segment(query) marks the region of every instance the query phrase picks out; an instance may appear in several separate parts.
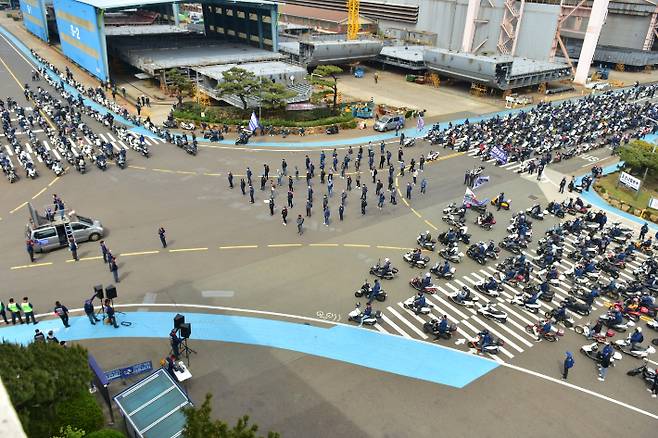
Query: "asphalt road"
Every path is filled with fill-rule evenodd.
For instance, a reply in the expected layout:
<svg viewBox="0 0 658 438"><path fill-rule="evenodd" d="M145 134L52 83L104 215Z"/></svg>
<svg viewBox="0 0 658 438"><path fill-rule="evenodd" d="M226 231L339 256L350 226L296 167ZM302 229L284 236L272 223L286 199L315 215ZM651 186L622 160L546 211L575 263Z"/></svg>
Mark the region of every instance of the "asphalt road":
<svg viewBox="0 0 658 438"><path fill-rule="evenodd" d="M428 194L420 195L416 187L409 203L387 204L378 211L370 176L364 171L360 179L368 182L368 213L363 217L359 210L359 191L349 193L344 222L338 220L337 206L346 182L338 177L330 204L332 216L329 226L322 225L320 198L327 188L314 179L315 200L313 216L306 219L304 236L297 236L294 218L304 213L305 179L295 182L295 207L289 211L289 226L281 224L280 209L285 203L287 184L276 190L276 212L272 217L265 202L270 194L256 186L256 202L252 206L237 188L229 190L226 175L230 170L239 178L250 165L256 180L266 162L274 175L282 159L302 170L307 153L318 166L320 151L230 148L201 148L198 157L191 157L172 145L152 144L152 158L146 159L128 151L128 170L112 166L105 173L94 168L83 176L72 170L59 179L37 162L41 176L34 181L24 178L12 185L1 179L0 264L3 281L2 298L29 296L38 313L48 313L57 299L73 309L91 295L93 285L114 282L101 259L98 243L83 243L79 251L80 261L74 263L66 249L38 255L36 264L30 264L24 248L24 229L27 219L26 201L43 211L54 192L80 214L101 220L107 229L106 242L119 261L118 303L186 303L249 308L344 321L355 302L353 293L368 276L368 267L387 256L400 268L399 278L383 284L390 298L375 305L393 325L384 320L378 329L418 340L420 321L398 305L415 292L406 281L424 271L408 268L400 258L422 231L430 230L434 236L448 228L440 219L445 204L463 199L463 172L482 163L470 156L442 150L442 160L427 166L420 177L428 180ZM546 436L565 431L572 435L594 431L630 431L645 437L656 421L565 387L502 367L460 391L307 356L244 346L204 345L205 354L194 358L196 379L190 388L197 401L211 387L223 409L229 400L235 401L226 415L236 416L252 408L261 426L281 431L287 436L300 436L311 427L317 437L338 426L341 435L376 436L429 436L443 430L457 436L500 436L504 430L517 436L533 426L533 435ZM521 330L532 317L517 309L509 309L515 324L504 330L440 298L433 303L458 321L465 337L486 325L511 341L498 359L554 377L565 350L577 351L585 339L569 332L559 344L536 343ZM604 386L598 382L587 358L578 358L578 372L574 372L573 383L652 412L658 412L639 380L621 375L636 362L625 358L620 370L613 370ZM512 165L502 168L485 164L492 181L476 191L480 198L491 198L503 190L512 201L513 210L525 209L535 202L547 203L539 184L556 184L560 181L537 182L534 177L517 175ZM29 81L29 65L0 38L0 69L8 79L0 84L0 95L13 97L23 104L19 82ZM94 351L104 351L103 366L109 368L144 351L156 359L162 348L131 341L118 347L113 340L92 345ZM499 225L488 233L471 224L476 215L468 214L473 240L501 239L512 212L495 212ZM466 258L457 268L457 280L467 284L487 269ZM576 157L555 167L566 175L584 171L595 161ZM405 152L405 161L429 152L429 146L421 144ZM169 246L162 249L156 232L161 225L167 230ZM606 158L609 152L602 150L590 154L596 158ZM398 179L403 194L410 175ZM459 282L440 283L444 290L459 286ZM536 233L556 222L548 217ZM90 123L96 132L107 134L99 125ZM123 349L121 357L112 354L117 347ZM223 373L227 380L216 380Z"/></svg>

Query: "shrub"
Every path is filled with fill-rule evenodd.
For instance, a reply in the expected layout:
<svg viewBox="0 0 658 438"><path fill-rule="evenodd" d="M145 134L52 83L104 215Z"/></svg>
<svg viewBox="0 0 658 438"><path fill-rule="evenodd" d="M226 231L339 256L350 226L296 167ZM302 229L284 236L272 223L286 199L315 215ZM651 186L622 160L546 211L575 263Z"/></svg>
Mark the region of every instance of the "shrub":
<svg viewBox="0 0 658 438"><path fill-rule="evenodd" d="M81 392L78 396L62 402L56 406L56 420L58 427L65 427L70 424L72 427L82 429L89 433L96 431L102 428L104 424L103 413L94 396L85 390Z"/></svg>
<svg viewBox="0 0 658 438"><path fill-rule="evenodd" d="M341 125L353 121L354 117L348 112L335 113L329 108L317 108L309 111L288 111L284 110L268 111L263 111L261 121L264 126L270 125L280 127L311 127L335 124ZM188 120L213 124L247 125L251 114L251 110L245 111L241 109L232 107L203 107L193 102L187 102L178 106L174 113L174 117L181 120ZM200 117L203 110L205 117Z"/></svg>
<svg viewBox="0 0 658 438"><path fill-rule="evenodd" d="M126 438L122 432L112 429L103 429L96 431L89 434L85 435L85 438Z"/></svg>

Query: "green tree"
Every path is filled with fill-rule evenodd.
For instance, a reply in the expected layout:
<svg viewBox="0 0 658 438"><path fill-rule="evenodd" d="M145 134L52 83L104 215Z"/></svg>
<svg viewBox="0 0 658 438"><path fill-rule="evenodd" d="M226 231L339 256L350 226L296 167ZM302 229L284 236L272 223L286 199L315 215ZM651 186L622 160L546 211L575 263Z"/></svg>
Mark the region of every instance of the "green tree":
<svg viewBox="0 0 658 438"><path fill-rule="evenodd" d="M216 87L220 96L234 95L239 97L245 111L247 108L247 97L258 97L261 90L261 83L254 73L238 67L234 67L222 73L222 80Z"/></svg>
<svg viewBox="0 0 658 438"><path fill-rule="evenodd" d="M192 407L184 408L183 411L186 418L186 424L183 433L183 438L263 438L262 434L257 436L258 426L254 424L250 425L248 416L244 416L240 418L235 426L231 429L224 421L211 419L212 410L211 403L212 395L207 393L203 404L199 407ZM280 434L273 432L268 432L267 438L280 438Z"/></svg>
<svg viewBox="0 0 658 438"><path fill-rule="evenodd" d="M167 80L168 87L174 91L176 95L190 94L195 86L188 76L176 68L165 71L165 76Z"/></svg>
<svg viewBox="0 0 658 438"><path fill-rule="evenodd" d="M343 71L340 67L332 65L321 65L316 67L309 77L309 82L320 88L319 92L314 93L314 98L321 98L332 95L333 104L332 107L335 110L337 106L338 90L337 82L338 80L337 75L343 72Z"/></svg>
<svg viewBox="0 0 658 438"><path fill-rule="evenodd" d="M262 106L267 109L277 109L285 107L286 103L286 100L297 95L294 91L290 90L282 84L271 81L270 79L265 78L261 81L260 100Z"/></svg>
<svg viewBox="0 0 658 438"><path fill-rule="evenodd" d="M26 346L4 342L0 346L0 374L11 400L24 428L29 436L50 436L58 430L54 428L56 408L61 402L74 398L87 389L92 376L87 364L87 351L78 345L66 348L50 343L35 342Z"/></svg>
<svg viewBox="0 0 658 438"><path fill-rule="evenodd" d="M658 153L652 153L654 145L645 141L639 140L635 140L621 147L619 151L620 158L624 161L626 166L630 167L632 171L639 172L643 170L646 171L658 171Z"/></svg>

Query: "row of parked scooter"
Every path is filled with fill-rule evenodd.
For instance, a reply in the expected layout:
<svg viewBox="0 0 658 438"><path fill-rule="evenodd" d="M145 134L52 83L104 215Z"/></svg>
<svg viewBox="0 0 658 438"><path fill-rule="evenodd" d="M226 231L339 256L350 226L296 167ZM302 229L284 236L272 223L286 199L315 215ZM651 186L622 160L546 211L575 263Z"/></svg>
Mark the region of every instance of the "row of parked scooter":
<svg viewBox="0 0 658 438"><path fill-rule="evenodd" d="M597 243L597 237L592 237L594 229L586 219L594 219L593 213L547 231L546 238L540 239L535 260L527 261L524 255L509 258L497 266L498 272L497 277L473 285L473 290L466 286L447 295L453 302L463 306L475 308L478 314L501 323L507 322L507 313L501 309L491 300L481 305L478 298L484 296L498 300L505 284L523 287L509 302L535 314L539 313L540 306L536 299L551 302L555 295L550 285L558 285L570 277L581 278L578 268L561 273L556 270L563 251L557 243L571 233L575 246L587 241L585 248ZM599 288L609 294L614 293L625 298L626 302L615 303L613 309L623 309L622 317L637 320L641 315L655 316L655 306L652 295L646 295L647 290L652 294L656 292L652 283L645 280L654 275L653 260L649 259L632 273L643 280L643 286L628 286L605 281L600 272L590 275L600 280L595 284L588 285L589 289ZM573 296L565 297L559 307L544 313L546 318L559 322L592 339L604 340L605 336L599 336L600 330L584 325L576 325L566 312L567 308L582 315L589 315L593 298L586 294L581 284L573 285ZM549 323L539 323L526 326L526 331L549 341L556 341L565 332ZM419 314L430 314L433 306L418 297L411 297L403 303L405 307ZM410 285L420 291L432 294L438 292L438 287L432 283L429 272L423 279L416 277L410 281ZM594 264L609 272L606 268L622 249L632 257L635 250L643 250L640 244L634 244L633 249L621 248L603 256ZM624 228L618 223L603 230L603 234L613 236L611 240L617 242L632 237L632 231ZM650 354L653 348L632 349L630 339L616 341L615 346L638 358ZM371 273L383 279L390 279L396 276L397 270L390 266L390 261L385 260L384 265L378 264L371 269ZM404 260L416 267L425 268L430 261L417 250L403 254ZM440 321L434 320L424 324L425 331L447 338L451 332L444 327L439 331ZM525 282L520 270L528 264L538 269L535 286ZM454 267L445 268L438 263L430 270L441 278L451 278L454 274ZM530 230L533 224L521 214L513 216L510 232L517 233L519 225L525 223ZM427 232L418 236L417 242L426 249L434 250L436 243ZM540 221L548 213L534 205L524 213ZM575 214L586 212L589 207L579 202L569 207L569 212ZM611 324L611 330L625 331L632 327L632 323ZM640 297L644 297L640 309L633 310L633 297L638 301ZM583 230L589 230L590 237L582 236L576 231L584 221ZM357 292L357 296L368 295L368 283ZM369 316L365 323L376 323L378 316ZM658 328L658 322L651 320L649 327ZM602 315L601 320L602 324L609 319L609 315ZM526 243L531 242L531 236L527 236ZM353 314L359 316L358 307ZM647 300L651 305L646 308Z"/></svg>

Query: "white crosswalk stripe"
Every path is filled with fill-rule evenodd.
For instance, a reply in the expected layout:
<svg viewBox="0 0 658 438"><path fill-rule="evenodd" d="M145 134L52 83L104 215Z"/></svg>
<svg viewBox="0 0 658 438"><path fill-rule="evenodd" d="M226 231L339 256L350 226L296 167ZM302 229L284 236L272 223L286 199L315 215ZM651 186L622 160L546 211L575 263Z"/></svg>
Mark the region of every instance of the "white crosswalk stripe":
<svg viewBox="0 0 658 438"><path fill-rule="evenodd" d="M5 145L5 150L6 148L7 153L9 156L13 156L14 154L12 150L9 146L10 145Z"/></svg>
<svg viewBox="0 0 658 438"><path fill-rule="evenodd" d="M406 338L412 339L410 335L409 335L398 326L392 321L384 314L382 314L381 318L384 322L390 326L402 336Z"/></svg>

